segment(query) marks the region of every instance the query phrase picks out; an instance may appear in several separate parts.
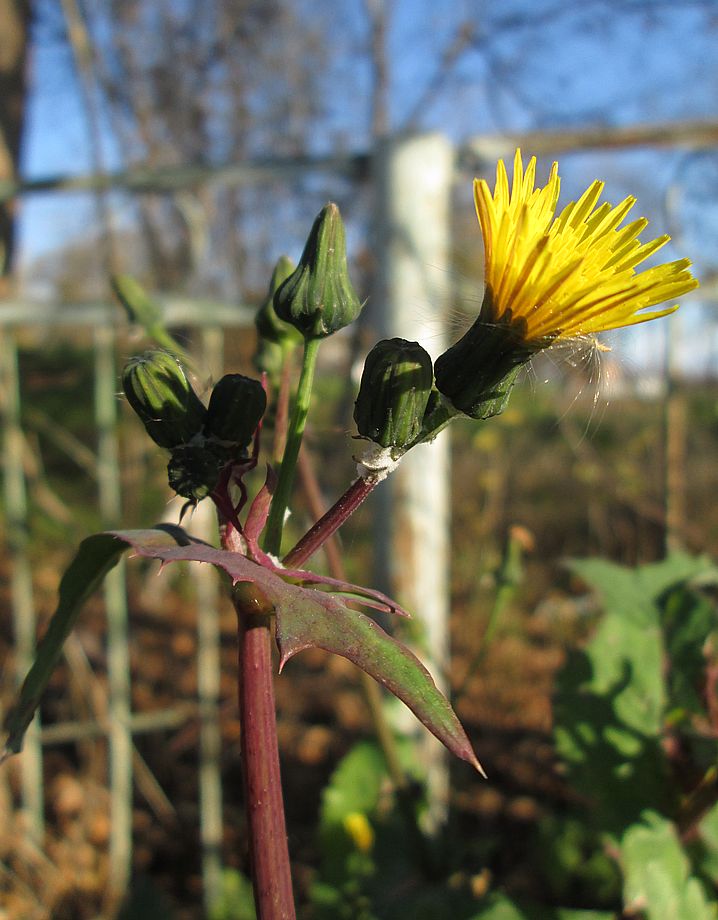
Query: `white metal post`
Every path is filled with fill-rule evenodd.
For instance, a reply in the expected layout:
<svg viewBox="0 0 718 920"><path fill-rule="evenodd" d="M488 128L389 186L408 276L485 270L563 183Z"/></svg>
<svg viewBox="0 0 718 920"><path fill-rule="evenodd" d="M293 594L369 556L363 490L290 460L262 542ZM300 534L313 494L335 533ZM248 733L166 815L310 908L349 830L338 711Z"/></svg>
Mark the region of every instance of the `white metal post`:
<svg viewBox="0 0 718 920"><path fill-rule="evenodd" d="M376 167L378 222L376 248L379 260L377 294L372 308L378 335L419 341L435 359L445 348L443 329L450 288L450 210L454 160L453 146L443 135L431 134L388 140L378 150ZM443 434L432 443L411 450L380 492L378 542L387 533L389 545L380 546L379 559L389 560L385 576L391 589L416 617L424 635L420 642L423 659L440 687L446 687L445 673L448 664L449 532L449 442ZM436 826L445 813L448 794L448 771L443 747L428 733L421 732L422 762L427 765L430 808L429 825Z"/></svg>
<svg viewBox="0 0 718 920"><path fill-rule="evenodd" d="M109 741L111 826L109 847L110 865L109 892L111 903L116 904L125 894L130 875L132 855L132 801L133 791L130 674L127 603L124 560L105 579L104 594L108 628ZM118 526L122 512L117 430L118 384L115 362L115 331L110 325L96 326L94 336L95 362L95 414L98 437L98 498L104 526Z"/></svg>
<svg viewBox="0 0 718 920"><path fill-rule="evenodd" d="M219 705L221 665L221 645L218 586L216 573L211 566L194 563L192 569L197 601L198 625L198 650L197 659L200 720L199 782L200 804L200 828L204 903L206 915L210 916L221 890L223 823L221 773L221 733ZM221 327L211 326L202 330L202 372L210 375L212 384L216 383L222 374L224 359L224 336ZM193 533L209 542L216 538L217 520L215 509L209 502L201 502L194 513L192 524Z"/></svg>

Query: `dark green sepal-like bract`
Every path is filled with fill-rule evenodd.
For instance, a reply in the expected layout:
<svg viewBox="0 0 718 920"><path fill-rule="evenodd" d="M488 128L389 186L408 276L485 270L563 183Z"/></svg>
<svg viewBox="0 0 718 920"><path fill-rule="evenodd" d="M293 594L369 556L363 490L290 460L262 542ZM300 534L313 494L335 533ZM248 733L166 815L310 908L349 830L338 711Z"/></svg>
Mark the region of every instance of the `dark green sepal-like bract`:
<svg viewBox="0 0 718 920"><path fill-rule="evenodd" d="M306 340L328 336L349 324L359 315L362 306L349 278L346 260L345 232L338 206L329 202L316 218L297 268L281 285L274 296L274 307L278 317L298 329Z"/></svg>
<svg viewBox="0 0 718 920"><path fill-rule="evenodd" d="M354 417L360 435L386 448L406 449L416 439L422 429L422 422L431 390L433 377L431 356L417 343L398 338L378 342L367 356L354 412Z"/></svg>
<svg viewBox="0 0 718 920"><path fill-rule="evenodd" d="M467 333L454 345L438 358L435 364L435 377L437 390L455 407L466 415L476 419L486 419L502 412L505 408L520 368L529 361L533 353L524 343L518 331L508 322L489 324L479 319Z"/></svg>
<svg viewBox="0 0 718 920"><path fill-rule="evenodd" d="M189 442L203 427L207 411L190 384L180 363L170 354L160 351L151 351L130 360L123 370L122 385L128 401L143 423L150 437L161 447L170 448Z"/></svg>
<svg viewBox="0 0 718 920"><path fill-rule="evenodd" d="M215 439L223 445L243 449L250 444L255 431L265 412L267 400L265 391L258 380L239 374L227 374L217 383L211 393L204 430L208 439Z"/></svg>

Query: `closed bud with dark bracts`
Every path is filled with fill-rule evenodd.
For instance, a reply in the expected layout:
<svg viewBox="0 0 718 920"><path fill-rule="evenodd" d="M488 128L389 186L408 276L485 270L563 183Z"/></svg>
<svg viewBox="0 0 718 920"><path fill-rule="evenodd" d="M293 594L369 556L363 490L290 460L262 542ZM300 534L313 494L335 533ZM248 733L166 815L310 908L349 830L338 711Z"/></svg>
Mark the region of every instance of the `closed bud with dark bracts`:
<svg viewBox="0 0 718 920"><path fill-rule="evenodd" d="M423 419L432 386L433 377L431 357L419 344L398 338L378 342L367 356L353 415L360 435L385 448L392 448L402 451L408 448L421 432Z"/></svg>
<svg viewBox="0 0 718 920"><path fill-rule="evenodd" d="M194 391L179 361L170 354L160 351L152 351L130 360L123 370L122 379L123 390L130 404L143 423L152 440L161 447L169 449L188 442L201 431L205 422L207 410Z"/></svg>
<svg viewBox="0 0 718 920"><path fill-rule="evenodd" d="M227 374L217 383L211 393L204 430L206 437L228 448L236 447L240 450L246 449L251 442L255 431L265 412L267 400L264 389L258 380L239 374Z"/></svg>

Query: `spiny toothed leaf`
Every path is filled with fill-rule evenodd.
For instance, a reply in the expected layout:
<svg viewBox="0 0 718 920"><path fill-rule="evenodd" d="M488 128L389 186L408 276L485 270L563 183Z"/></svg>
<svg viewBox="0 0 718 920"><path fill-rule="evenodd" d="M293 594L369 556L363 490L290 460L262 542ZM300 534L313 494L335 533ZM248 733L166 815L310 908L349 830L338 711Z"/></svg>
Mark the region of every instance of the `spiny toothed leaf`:
<svg viewBox="0 0 718 920"><path fill-rule="evenodd" d="M162 526L155 529L120 531L94 535L82 542L77 556L62 579L59 604L37 653L36 660L24 683L17 703L8 714L4 726L6 733L5 756L20 749L24 733L31 720L61 652L63 642L74 625L83 603L97 587L125 549L132 548L137 555L163 561L196 561L209 563L225 571L234 584L246 582L256 585L275 610L282 664L302 649L316 646L348 658L380 682L405 703L430 730L455 754L481 770L468 738L451 707L419 660L405 647L386 633L370 618L346 607L337 596L285 581L276 571L260 565L240 554L217 549L191 537L178 527ZM365 592L370 596L378 597L378 592ZM400 609L388 602L388 609Z"/></svg>

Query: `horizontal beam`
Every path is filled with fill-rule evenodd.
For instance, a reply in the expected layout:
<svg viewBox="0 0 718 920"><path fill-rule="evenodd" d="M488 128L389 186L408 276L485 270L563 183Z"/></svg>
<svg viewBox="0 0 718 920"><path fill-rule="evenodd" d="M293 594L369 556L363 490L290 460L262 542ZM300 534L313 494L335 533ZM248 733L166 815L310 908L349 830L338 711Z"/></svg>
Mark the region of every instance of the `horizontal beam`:
<svg viewBox="0 0 718 920"><path fill-rule="evenodd" d="M479 136L470 139L460 148L458 161L460 168L481 170L501 157L513 154L517 146L527 155L543 155L592 150L623 149L646 147L670 147L687 148L692 150L718 147L718 123L702 121L685 121L656 124L638 124L621 127L602 127L551 132L545 131Z"/></svg>
<svg viewBox="0 0 718 920"><path fill-rule="evenodd" d="M130 717L129 727L132 735L157 731L177 729L185 724L192 718L198 717L198 706L193 704L163 711L134 714ZM78 722L65 722L43 727L40 733L40 740L43 745L59 744L107 736L109 731L109 725L93 720Z"/></svg>
<svg viewBox="0 0 718 920"><path fill-rule="evenodd" d="M119 189L134 193L166 193L210 182L222 182L232 185L256 184L265 181L287 180L310 171L337 173L355 179L367 178L373 158L369 152L319 157L307 156L255 159L244 162L213 165L197 164L157 167L140 167L100 174L58 175L18 181L0 180L0 202L22 195L52 192L74 192ZM595 149L609 149L648 146L702 148L718 146L718 123L704 121L685 121L618 127L603 127L552 132L547 131L478 136L459 146L457 159L462 168L472 169L503 156L519 146L527 152L538 154Z"/></svg>
<svg viewBox="0 0 718 920"><path fill-rule="evenodd" d="M17 299L0 301L0 327L50 325L57 326L70 326L127 325L123 312L119 307L106 303L69 304L36 302ZM164 323L170 328L179 326L202 327L209 325L246 328L253 324L256 311L254 307L177 296L153 295L153 300L162 307Z"/></svg>
<svg viewBox="0 0 718 920"><path fill-rule="evenodd" d="M19 181L6 180L0 181L0 202L22 195L52 192L75 192L121 190L134 193L166 193L211 182L220 182L235 186L287 180L310 171L320 171L340 174L353 178L364 178L368 173L370 157L364 153L322 157L302 156L287 158L261 159L216 165L194 164L157 167L137 167L126 170L96 174L54 175Z"/></svg>

